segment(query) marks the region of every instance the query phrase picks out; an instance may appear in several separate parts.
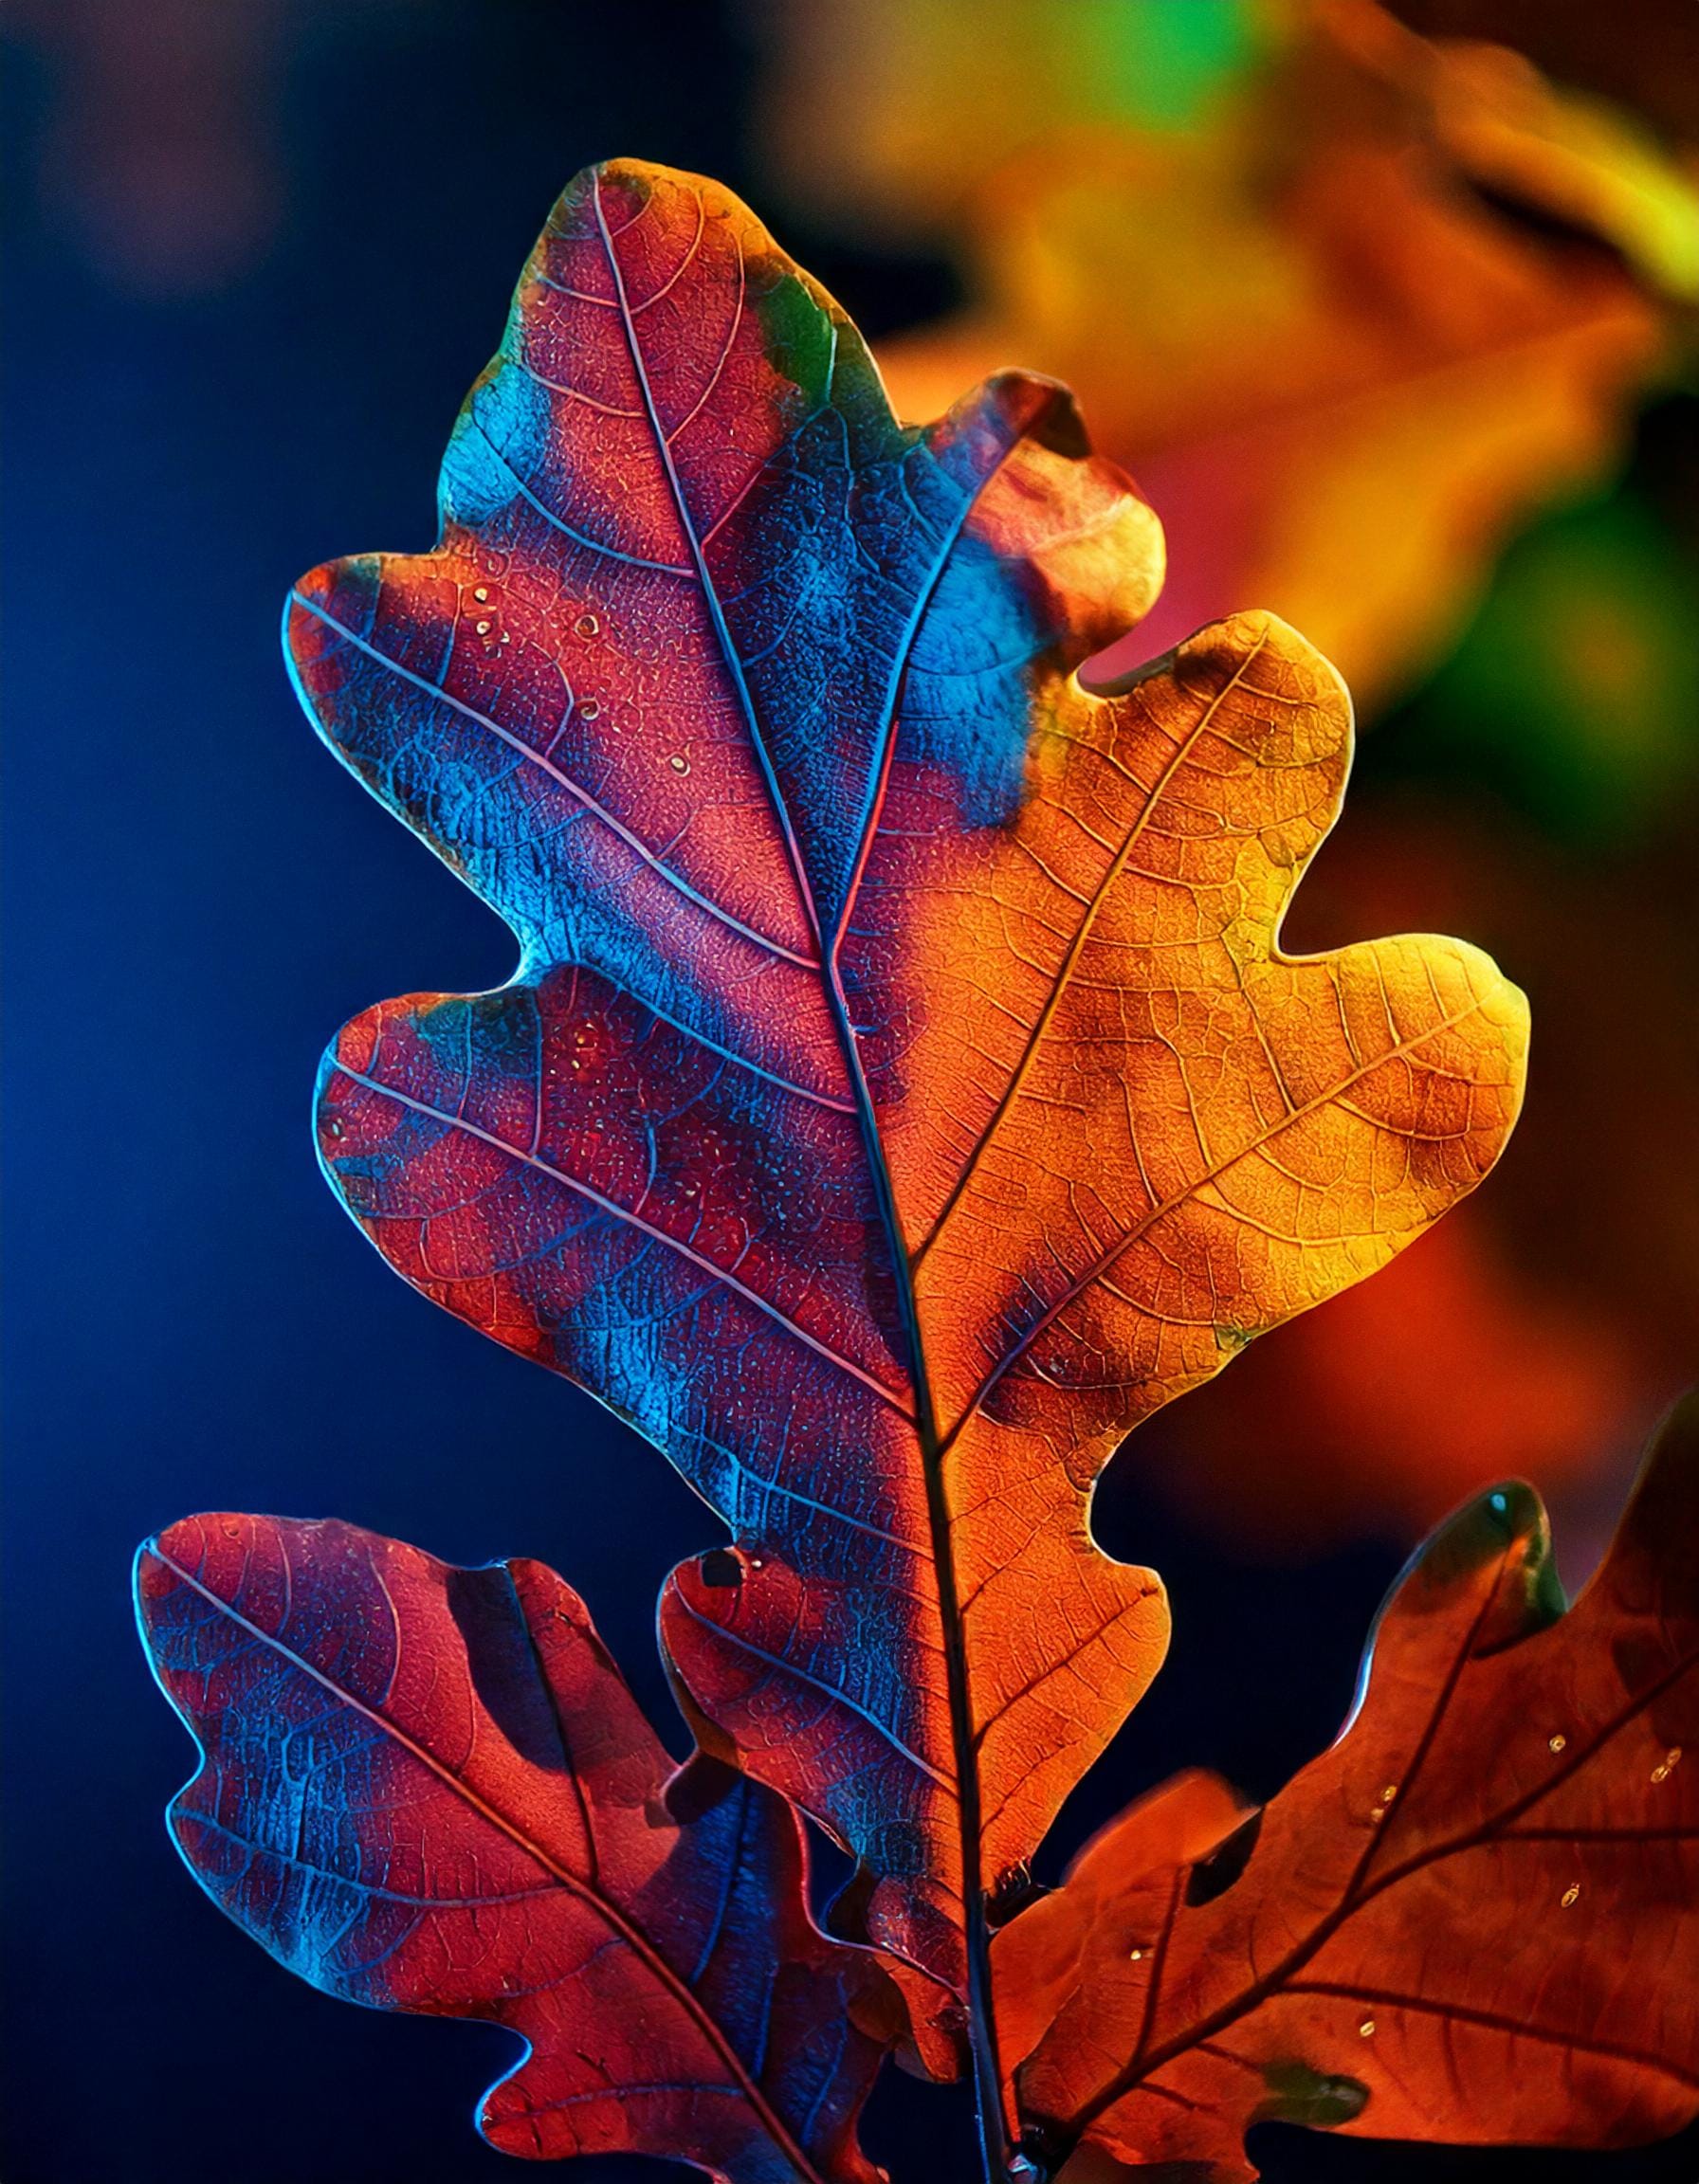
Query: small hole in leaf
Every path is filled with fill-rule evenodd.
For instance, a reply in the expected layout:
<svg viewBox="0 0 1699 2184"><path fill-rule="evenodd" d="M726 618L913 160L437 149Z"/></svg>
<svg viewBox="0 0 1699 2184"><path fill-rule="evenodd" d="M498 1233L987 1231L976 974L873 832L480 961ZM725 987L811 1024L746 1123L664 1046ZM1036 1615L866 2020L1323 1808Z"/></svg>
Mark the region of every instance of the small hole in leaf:
<svg viewBox="0 0 1699 2184"><path fill-rule="evenodd" d="M1259 1837L1263 1815L1260 1809L1251 1814L1207 1857L1198 1861L1192 1869L1185 1889L1185 1902L1190 1907L1208 1903L1225 1893L1242 1876Z"/></svg>
<svg viewBox="0 0 1699 2184"><path fill-rule="evenodd" d="M740 1587L743 1575L742 1565L738 1556L732 1550L721 1548L710 1551L700 1558L699 1568L703 1583L711 1589L736 1589Z"/></svg>

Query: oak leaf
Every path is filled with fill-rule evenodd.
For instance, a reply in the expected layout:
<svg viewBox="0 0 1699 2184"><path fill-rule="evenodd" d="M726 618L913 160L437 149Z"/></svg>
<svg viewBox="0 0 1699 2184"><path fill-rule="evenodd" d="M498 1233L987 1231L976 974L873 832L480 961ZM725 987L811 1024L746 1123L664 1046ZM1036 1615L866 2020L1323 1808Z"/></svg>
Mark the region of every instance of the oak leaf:
<svg viewBox="0 0 1699 2184"><path fill-rule="evenodd" d="M1121 2160L1189 2160L1201 2180L1253 2177L1241 2139L1249 2123L1272 2118L1382 2137L1481 2144L1626 2146L1672 2133L1699 2112L1699 1399L1690 1398L1663 1431L1605 1563L1565 1613L1544 1512L1531 1489L1506 1485L1467 1506L1418 1555L1376 1624L1357 1707L1337 1742L1262 1810L1245 1816L1213 1777L1185 1777L1117 1820L1079 1858L1064 1888L1014 1920L993 1944L1006 2041L1032 2147L1054 2158L1084 2138Z"/></svg>
<svg viewBox="0 0 1699 2184"><path fill-rule="evenodd" d="M732 2184L875 2184L854 2142L855 2117L888 2042L893 2002L870 1955L827 1940L808 1918L801 1829L777 1797L735 1775L720 1800L683 1823L667 1808L682 1782L569 1587L535 1561L463 1569L352 1525L228 1515L184 1520L140 1552L136 1586L143 1636L162 1688L202 1748L202 1765L170 1808L176 1847L210 1899L291 1969L328 1993L379 2009L492 2020L524 2038L527 2057L484 2096L479 2124L498 2150L535 2158L625 2151L685 2157Z"/></svg>
<svg viewBox="0 0 1699 2184"><path fill-rule="evenodd" d="M1406 937L1293 960L1274 939L1290 888L1335 814L1349 757L1349 703L1327 664L1273 617L1239 616L1104 692L1071 671L1149 603L1160 565L1155 524L1051 383L1005 373L923 431L898 425L854 327L724 191L663 170L617 162L570 186L522 278L504 342L455 427L433 552L331 563L296 588L287 629L301 697L337 753L511 922L521 973L496 993L393 1001L347 1026L325 1062L319 1144L331 1181L393 1267L450 1311L590 1389L665 1450L732 1529L734 1543L675 1572L663 1602L663 1637L703 1740L815 1814L868 1869L868 1936L984 2007L985 1891L1022 1862L1159 1665L1167 1621L1157 1580L1102 1556L1088 1534L1092 1479L1127 1429L1275 1323L1376 1268L1486 1172L1516 1112L1525 1027L1521 996L1461 943Z"/></svg>

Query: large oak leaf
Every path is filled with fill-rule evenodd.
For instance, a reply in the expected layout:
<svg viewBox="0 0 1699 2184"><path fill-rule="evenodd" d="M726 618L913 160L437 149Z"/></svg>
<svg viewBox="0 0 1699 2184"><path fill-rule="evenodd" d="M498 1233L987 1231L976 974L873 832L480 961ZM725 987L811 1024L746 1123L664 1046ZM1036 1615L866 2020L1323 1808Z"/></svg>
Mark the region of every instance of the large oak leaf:
<svg viewBox="0 0 1699 2184"><path fill-rule="evenodd" d="M890 1993L871 1956L825 1939L806 1911L804 1851L797 1821L772 1793L734 1775L723 1798L682 1824L667 1808L671 1763L598 1640L581 1600L548 1569L525 1560L464 1570L354 1526L229 1515L184 1520L140 1552L136 1587L143 1635L162 1687L203 1750L202 1765L170 1808L175 1844L210 1897L289 1968L329 1993L376 2008L495 2021L524 2037L528 2056L484 2097L480 2127L501 2151L537 2158L621 2151L682 2157L738 2184L873 2184L853 2123L885 2048Z"/></svg>
<svg viewBox="0 0 1699 2184"><path fill-rule="evenodd" d="M1442 1529L1416 1558L1377 1623L1358 1706L1338 1741L1259 1812L1241 1819L1222 1785L1189 1776L1133 1809L1083 1852L1064 1888L1014 1920L993 1945L1007 2053L1029 2051L1016 2075L1032 2145L1052 2158L1083 2139L1127 2162L1189 2161L1200 2179L1251 2178L1242 2135L1251 2121L1276 2118L1401 2139L1607 2148L1672 2134L1699 2112L1699 1399L1691 1397L1665 1429L1605 1563L1565 1613L1539 1499L1514 1484L1482 1497Z"/></svg>
<svg viewBox="0 0 1699 2184"><path fill-rule="evenodd" d="M1473 950L1409 937L1292 961L1274 943L1285 900L1336 811L1349 755L1349 705L1330 668L1284 624L1249 616L1209 630L1108 695L1087 692L1070 671L1149 603L1160 556L1153 521L1050 383L1005 373L923 432L896 423L856 331L732 197L700 180L625 163L583 174L563 196L521 281L504 342L455 428L434 552L332 563L297 588L287 629L302 697L334 749L514 925L522 968L499 992L386 1003L347 1027L325 1063L318 1119L327 1173L391 1265L449 1310L591 1389L666 1450L731 1527L736 1543L674 1574L663 1630L704 1736L823 1820L870 1869L872 1938L959 1985L986 1885L1021 1861L1158 1665L1167 1625L1157 1581L1099 1553L1087 1530L1092 1478L1125 1429L1269 1327L1375 1268L1480 1177L1501 1145L1520 1096L1522 1000Z"/></svg>

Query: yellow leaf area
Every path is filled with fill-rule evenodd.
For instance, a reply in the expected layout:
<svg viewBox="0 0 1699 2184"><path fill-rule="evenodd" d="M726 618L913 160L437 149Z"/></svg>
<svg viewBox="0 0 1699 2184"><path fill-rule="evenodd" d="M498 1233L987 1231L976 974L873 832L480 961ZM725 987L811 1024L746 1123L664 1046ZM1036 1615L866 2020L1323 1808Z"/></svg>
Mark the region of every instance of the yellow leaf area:
<svg viewBox="0 0 1699 2184"><path fill-rule="evenodd" d="M1237 615L1105 691L1059 676L1040 690L1026 798L1013 826L938 833L923 859L870 863L868 891L930 971L930 998L901 1062L905 1090L887 1122L889 1159L909 1228L955 1544L983 1783L986 1877L1023 1858L1080 1771L1078 1713L1105 1713L1094 1662L1116 1636L1117 1569L1092 1552L1087 1494L1127 1428L1218 1370L1246 1341L1377 1270L1480 1178L1500 1151L1520 1103L1526 1041L1525 1002L1481 952L1455 940L1407 935L1304 957L1281 952L1278 926L1298 878L1338 813L1351 748L1350 704L1337 675L1305 640L1272 616ZM925 785L894 776L886 809L892 840L913 841Z"/></svg>
<svg viewBox="0 0 1699 2184"><path fill-rule="evenodd" d="M1014 356L1072 385L1101 446L1134 471L1168 529L1174 578L1140 642L1146 650L1254 599L1306 630L1371 710L1421 672L1457 627L1505 537L1540 503L1609 468L1632 401L1672 356L1673 306L1699 296L1699 193L1670 159L1610 109L1556 89L1507 50L1420 40L1366 0L1257 7L1100 0L1060 9L1045 0L881 0L822 3L781 52L771 110L788 116L776 155L795 189L832 214L894 226L900 191L923 209L908 230L965 237L971 306L956 319L883 345L880 358L900 413L931 416L959 387Z"/></svg>

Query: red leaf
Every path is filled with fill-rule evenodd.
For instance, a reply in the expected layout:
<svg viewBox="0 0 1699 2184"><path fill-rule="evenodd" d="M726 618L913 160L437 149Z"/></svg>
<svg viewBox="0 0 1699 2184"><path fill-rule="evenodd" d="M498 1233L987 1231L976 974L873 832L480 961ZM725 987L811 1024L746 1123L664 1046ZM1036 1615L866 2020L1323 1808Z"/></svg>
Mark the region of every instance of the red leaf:
<svg viewBox="0 0 1699 2184"><path fill-rule="evenodd" d="M993 1947L1008 2034L1034 2044L1016 2079L1033 2143L1056 2153L1083 2138L1126 2160L1190 2159L1215 2179L1253 2176L1241 2149L1246 2125L1272 2116L1402 2139L1600 2147L1632 2144L1674 2132L1699 2112L1699 1398L1690 1398L1664 1432L1608 1558L1574 1608L1563 1613L1538 1498L1516 1485L1482 1497L1438 1533L1414 1563L1378 1622L1359 1706L1337 1743L1263 1810L1224 1836L1223 1793L1184 1786L1134 1808L1086 1851L1062 1890L1015 1920ZM1177 1811L1189 1816L1195 1839L1176 1845Z"/></svg>
<svg viewBox="0 0 1699 2184"><path fill-rule="evenodd" d="M138 1556L137 1595L143 1633L163 1688L204 1751L200 1769L170 1809L176 1846L212 1900L290 1968L327 1992L377 2008L496 2021L523 2036L528 2055L484 2097L480 2128L503 2152L539 2158L620 2150L680 2157L738 2184L871 2184L876 2174L855 2149L854 2123L893 2021L889 1991L870 1956L826 1940L809 1920L799 1826L775 1796L738 1777L712 1808L681 1825L663 1797L673 1769L570 1588L535 1561L460 1570L395 1541L343 1524L213 1515L178 1522Z"/></svg>

